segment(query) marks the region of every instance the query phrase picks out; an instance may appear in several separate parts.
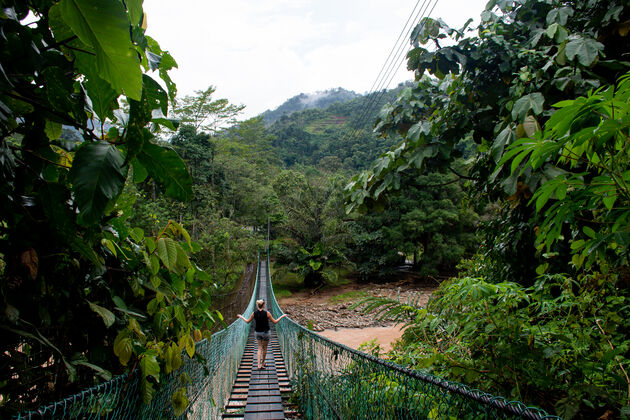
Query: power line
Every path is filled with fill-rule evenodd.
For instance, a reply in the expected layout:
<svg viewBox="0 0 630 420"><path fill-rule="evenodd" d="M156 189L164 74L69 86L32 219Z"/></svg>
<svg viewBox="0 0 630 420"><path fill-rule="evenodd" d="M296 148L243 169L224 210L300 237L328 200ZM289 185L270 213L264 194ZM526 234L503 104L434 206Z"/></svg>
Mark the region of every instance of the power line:
<svg viewBox="0 0 630 420"><path fill-rule="evenodd" d="M400 66L404 61L407 55L405 51L403 50L401 55L399 55L399 61L398 65L393 66L390 73L391 77L387 82L377 94L381 96L374 102L377 104L380 97L384 96L386 88L390 85L394 78L396 74L396 72ZM425 17L430 16L434 9L437 4L437 0L435 0L431 9ZM407 52L411 50L411 47L407 48ZM427 4L428 9L429 4Z"/></svg>
<svg viewBox="0 0 630 420"><path fill-rule="evenodd" d="M395 57L390 63L386 73L380 84L377 87L370 101L365 108L352 133L351 136L355 136L367 119L375 104L378 106L385 93L385 90L391 82L401 64L404 60L406 55L405 50L405 41L398 46L398 48ZM426 13L430 5L431 0L427 1L425 0L415 16L414 21L419 23L423 18L429 16ZM409 39L412 30L415 25L413 25L408 28L406 38ZM432 12L438 0L434 0L433 6L431 9ZM412 48L408 46L407 51L408 51Z"/></svg>
<svg viewBox="0 0 630 420"><path fill-rule="evenodd" d="M369 94L368 93L369 101L359 119L356 127L360 127L374 103L377 103L376 98L380 98L378 92L382 89L384 84L399 58L401 51L403 51L410 34L414 25L414 22L418 21L418 17L423 14L422 9L426 10L427 0L424 0L412 21L412 25L410 25L408 29L406 23L401 35L406 32L404 39L400 43L400 36L390 52L390 54L383 67L387 69L383 76L379 83L380 72ZM415 6L407 21L408 24L416 8ZM396 50L395 56L390 55ZM374 93L374 94L371 98L369 95ZM375 84L377 88L373 88ZM419 4L420 0L415 5Z"/></svg>
<svg viewBox="0 0 630 420"><path fill-rule="evenodd" d="M372 92L375 88L376 85L387 65L388 61L389 61L396 46L400 42L403 35L407 26L411 20L413 15L421 0L417 0L417 1L399 35L397 39L388 56L383 64L376 79L372 85L368 92ZM404 44L404 37L403 42Z"/></svg>
<svg viewBox="0 0 630 420"><path fill-rule="evenodd" d="M413 19L410 20L421 1L418 0L404 26L396 42L392 48L368 94L368 102L363 108L363 110L359 118L356 122L354 130L350 127L347 133L342 140L342 142L356 135L368 117L375 104L379 106L379 102L383 97L387 88L391 83L406 56L406 54L411 48L409 46L405 52L405 39L409 39L412 29L423 19L431 15L437 4L438 0L433 0L433 5L431 6L431 0L424 0ZM406 28L410 21L412 25ZM406 36L401 39L406 30ZM395 50L396 52L392 57Z"/></svg>

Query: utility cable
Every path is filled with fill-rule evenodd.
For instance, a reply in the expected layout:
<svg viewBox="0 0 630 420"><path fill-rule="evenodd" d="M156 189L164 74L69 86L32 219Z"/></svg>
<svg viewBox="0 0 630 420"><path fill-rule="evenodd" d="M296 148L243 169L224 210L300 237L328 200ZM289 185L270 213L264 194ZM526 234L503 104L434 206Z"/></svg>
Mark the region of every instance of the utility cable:
<svg viewBox="0 0 630 420"><path fill-rule="evenodd" d="M396 42L392 48L376 79L367 95L368 101L355 124L355 128L349 136L353 137L363 124L365 119L368 117L369 112L376 102L377 96L380 100L378 93L387 79L395 62L397 62L401 51L404 47L414 26L418 19L422 14L423 9L426 9L427 0L423 0L422 4L415 15L416 9L421 0L418 0L399 36ZM410 21L411 25L407 28ZM404 38L400 37L405 34ZM385 73L382 72L385 68Z"/></svg>
<svg viewBox="0 0 630 420"><path fill-rule="evenodd" d="M387 76L389 80L384 79L378 87L373 96L372 99L365 108L361 118L359 119L354 131L352 132L352 136L356 135L360 128L365 122L373 108L374 104L378 105L385 94L385 91L395 76L398 69L406 57L405 49L405 45L404 43L399 46L396 56L396 59L391 62L387 72ZM428 2L425 1L415 18L414 21L419 23L423 18L428 17L435 7L438 0L434 0L431 10L428 14L426 12L431 4L431 0ZM407 33L407 38L409 38L413 27L410 27ZM411 48L412 47L407 47L407 53Z"/></svg>
<svg viewBox="0 0 630 420"><path fill-rule="evenodd" d="M347 133L342 140L343 142L350 138L354 137L360 130L365 121L369 116L374 105L378 105L392 81L406 56L406 52L410 51L412 47L404 48L406 44L403 37L403 42L399 44L401 37L410 21L420 1L418 0L396 42L371 88L370 92L366 96L369 102L364 106L360 116L356 121L354 129L349 128ZM417 12L412 22L412 25L407 29L405 38L409 40L412 29L423 19L430 16L437 4L438 0L434 0L431 7L431 0L424 0L420 8ZM392 54L395 50L396 52L392 59ZM386 69L384 74L382 69Z"/></svg>

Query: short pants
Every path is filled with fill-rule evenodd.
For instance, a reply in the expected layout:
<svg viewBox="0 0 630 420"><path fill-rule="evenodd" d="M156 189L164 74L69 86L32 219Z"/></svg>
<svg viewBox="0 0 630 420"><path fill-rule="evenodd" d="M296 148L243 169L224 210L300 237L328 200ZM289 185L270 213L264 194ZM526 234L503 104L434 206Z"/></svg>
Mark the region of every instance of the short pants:
<svg viewBox="0 0 630 420"><path fill-rule="evenodd" d="M255 337L257 340L268 341L269 341L270 337L270 331L260 332L255 331Z"/></svg>

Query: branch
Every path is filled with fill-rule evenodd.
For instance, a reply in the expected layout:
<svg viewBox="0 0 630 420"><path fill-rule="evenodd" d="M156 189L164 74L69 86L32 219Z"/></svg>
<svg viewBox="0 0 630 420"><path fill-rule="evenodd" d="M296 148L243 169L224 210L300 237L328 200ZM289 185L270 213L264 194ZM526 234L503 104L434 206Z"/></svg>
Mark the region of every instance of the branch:
<svg viewBox="0 0 630 420"><path fill-rule="evenodd" d="M71 50L72 50L84 53L89 55L96 56L96 54L92 52L80 48L69 46L70 45L65 45L65 47Z"/></svg>
<svg viewBox="0 0 630 420"><path fill-rule="evenodd" d="M14 99L28 103L33 106L42 109L51 114L56 116L64 121L68 125L84 130L84 128L75 121L66 115L53 110L38 102L37 101L21 95L17 95L13 93L9 92L5 92L5 95ZM88 130L92 138L97 139L97 138L92 132Z"/></svg>
<svg viewBox="0 0 630 420"><path fill-rule="evenodd" d="M448 169L454 174L460 178L463 179L477 181L480 179L478 178L471 177L464 175L463 175L457 172L450 166L448 166Z"/></svg>
<svg viewBox="0 0 630 420"><path fill-rule="evenodd" d="M33 151L28 149L24 149L16 146L10 145L8 146L13 150L17 150L24 153L28 153L34 156L35 157L53 165L67 169L69 169L71 166L64 165L53 161L39 155Z"/></svg>
<svg viewBox="0 0 630 420"><path fill-rule="evenodd" d="M424 185L418 184L414 185L421 188L435 188L444 186L459 182L459 179L455 179L444 183L438 184L426 184Z"/></svg>
<svg viewBox="0 0 630 420"><path fill-rule="evenodd" d="M54 43L46 47L45 50L48 50L59 47L59 46L63 45L69 48L71 48L65 44L78 38L76 35L74 35L70 37L60 41Z"/></svg>

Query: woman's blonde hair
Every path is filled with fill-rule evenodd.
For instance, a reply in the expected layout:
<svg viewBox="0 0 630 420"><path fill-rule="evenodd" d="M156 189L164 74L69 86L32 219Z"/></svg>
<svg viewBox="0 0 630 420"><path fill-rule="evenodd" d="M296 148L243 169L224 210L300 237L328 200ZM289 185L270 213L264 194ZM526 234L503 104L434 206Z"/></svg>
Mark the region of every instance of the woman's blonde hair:
<svg viewBox="0 0 630 420"><path fill-rule="evenodd" d="M256 302L258 309L260 309L264 306L265 302L264 300L260 299L261 300L257 300Z"/></svg>

